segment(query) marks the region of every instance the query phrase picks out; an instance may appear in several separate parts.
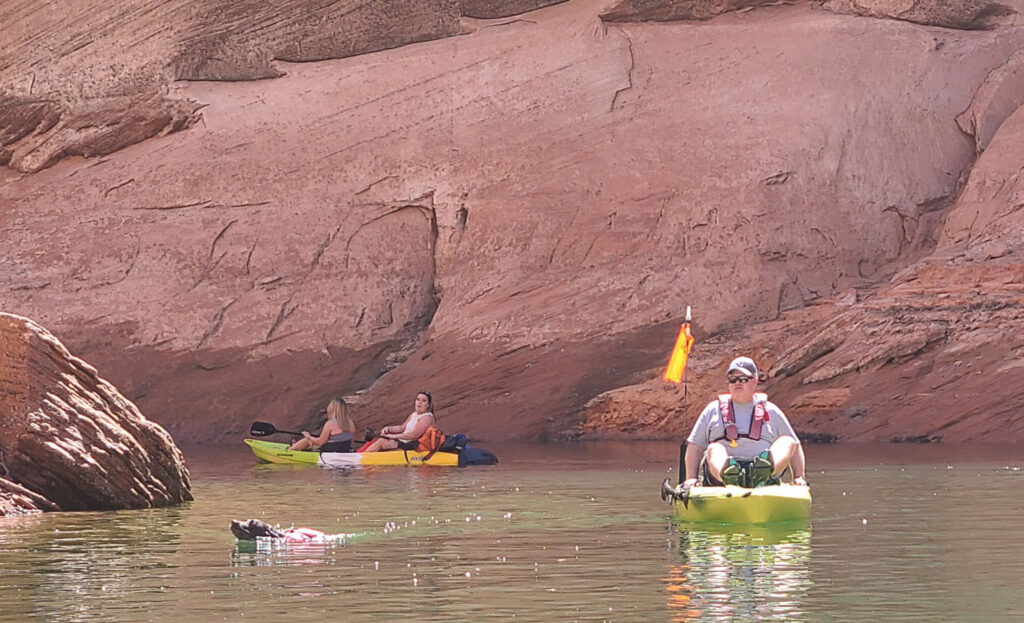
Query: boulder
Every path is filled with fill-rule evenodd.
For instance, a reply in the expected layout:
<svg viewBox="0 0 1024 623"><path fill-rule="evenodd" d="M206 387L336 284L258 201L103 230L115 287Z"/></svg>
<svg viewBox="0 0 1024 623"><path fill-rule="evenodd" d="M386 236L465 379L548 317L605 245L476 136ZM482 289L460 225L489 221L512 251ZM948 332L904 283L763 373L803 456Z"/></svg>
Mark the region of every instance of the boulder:
<svg viewBox="0 0 1024 623"><path fill-rule="evenodd" d="M29 319L0 312L0 500L0 516L35 511L113 510L167 506L191 500L189 477L182 454L164 428L148 420L89 364L71 355L56 337Z"/></svg>

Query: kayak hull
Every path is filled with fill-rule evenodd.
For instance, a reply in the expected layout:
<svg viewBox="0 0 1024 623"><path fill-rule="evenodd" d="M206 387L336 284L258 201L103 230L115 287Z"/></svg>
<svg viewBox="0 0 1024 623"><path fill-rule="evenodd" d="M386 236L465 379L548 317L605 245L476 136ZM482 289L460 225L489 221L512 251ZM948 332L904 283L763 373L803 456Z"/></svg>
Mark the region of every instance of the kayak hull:
<svg viewBox="0 0 1024 623"><path fill-rule="evenodd" d="M334 467L353 467L363 465L410 465L459 466L459 454L445 452L436 452L428 459L424 460L428 453L423 452L395 450L378 452L359 453L353 452L336 452L294 451L287 450L289 444L253 439L245 439L245 443L249 446L257 458L263 462L284 464L319 465Z"/></svg>
<svg viewBox="0 0 1024 623"><path fill-rule="evenodd" d="M810 517L811 496L809 487L786 484L749 489L731 485L691 487L688 496L683 496L681 486L675 489L677 495L673 496L673 505L676 518L682 522L733 524L767 524L791 522L806 522Z"/></svg>

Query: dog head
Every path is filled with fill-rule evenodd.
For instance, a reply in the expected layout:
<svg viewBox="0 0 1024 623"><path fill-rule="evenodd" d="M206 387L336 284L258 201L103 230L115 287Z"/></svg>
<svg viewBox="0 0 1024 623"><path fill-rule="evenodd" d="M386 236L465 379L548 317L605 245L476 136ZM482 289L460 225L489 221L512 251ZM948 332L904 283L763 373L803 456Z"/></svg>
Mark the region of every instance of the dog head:
<svg viewBox="0 0 1024 623"><path fill-rule="evenodd" d="M231 531L238 540L254 540L259 537L281 538L283 534L265 522L257 519L251 519L244 521L232 520L230 526Z"/></svg>

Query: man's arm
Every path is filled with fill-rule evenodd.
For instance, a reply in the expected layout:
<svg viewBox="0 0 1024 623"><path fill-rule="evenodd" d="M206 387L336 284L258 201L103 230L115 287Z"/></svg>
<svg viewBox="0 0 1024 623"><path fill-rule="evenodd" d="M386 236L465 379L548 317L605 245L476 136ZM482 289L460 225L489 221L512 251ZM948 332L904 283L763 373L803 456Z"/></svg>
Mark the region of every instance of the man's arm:
<svg viewBox="0 0 1024 623"><path fill-rule="evenodd" d="M705 450L692 442L688 442L685 458L686 480L683 484L694 485L697 481L697 475L701 459Z"/></svg>
<svg viewBox="0 0 1024 623"><path fill-rule="evenodd" d="M709 436L708 430L712 414L717 411L717 401L712 401L702 411L695 422L690 434L687 438L687 446L685 458L685 478L684 485L689 486L696 484L700 463L705 453L705 448L689 440L708 442Z"/></svg>

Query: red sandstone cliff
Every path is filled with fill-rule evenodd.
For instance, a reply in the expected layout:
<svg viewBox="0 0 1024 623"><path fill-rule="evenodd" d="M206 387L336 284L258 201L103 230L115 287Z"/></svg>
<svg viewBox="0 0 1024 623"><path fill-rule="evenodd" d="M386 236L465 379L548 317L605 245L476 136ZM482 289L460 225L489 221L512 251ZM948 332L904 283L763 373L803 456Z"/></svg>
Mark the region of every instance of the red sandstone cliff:
<svg viewBox="0 0 1024 623"><path fill-rule="evenodd" d="M181 441L237 439L255 418L290 427L310 423L331 394L360 392L359 425L378 425L405 415L417 388L433 389L444 427L486 438L558 435L678 435L715 390L724 361L735 351L752 352L770 372L769 388L801 429L824 438L1020 439L1015 390L979 384L988 374L1016 374L1020 299L1020 136L1008 118L1024 104L1020 77L1024 2L862 2L612 2L575 0L517 16L485 19L500 14L486 3L422 2L345 21L342 2L283 2L250 11L199 11L190 1L155 5L140 0L117 11L88 11L88 20L40 15L29 3L8 4L0 78L0 138L8 167L0 176L2 309L40 319ZM656 381L686 305L694 305L698 338L686 398Z"/></svg>

